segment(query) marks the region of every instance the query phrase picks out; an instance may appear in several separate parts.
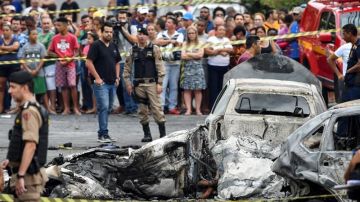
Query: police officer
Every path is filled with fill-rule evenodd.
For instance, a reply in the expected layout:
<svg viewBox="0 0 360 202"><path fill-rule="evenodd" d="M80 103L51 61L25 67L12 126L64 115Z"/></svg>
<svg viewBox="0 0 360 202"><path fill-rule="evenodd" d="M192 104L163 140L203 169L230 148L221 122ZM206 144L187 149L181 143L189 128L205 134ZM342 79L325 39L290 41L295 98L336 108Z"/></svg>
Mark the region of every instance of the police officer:
<svg viewBox="0 0 360 202"><path fill-rule="evenodd" d="M15 195L16 201L40 201L40 193L42 192L47 179L44 168L43 167L46 162L48 139L48 116L46 111L36 101L33 91L34 86L31 74L25 71L17 71L19 72L12 73L9 78L10 83L9 92L14 100L19 104L20 110L15 119L14 127L9 132L9 139L10 141L7 159L1 163L1 168L7 168L11 176L10 187Z"/></svg>
<svg viewBox="0 0 360 202"><path fill-rule="evenodd" d="M148 142L152 141L149 125L149 107L159 127L160 138L166 136L165 127L165 117L161 107L159 94L162 92L162 83L164 75L164 67L161 58L161 53L159 47L149 42L147 30L141 27L137 29L137 33L138 44L134 45L126 58L124 73L124 78L126 85L127 92L138 100L139 104L139 109L138 113L144 132L144 138L140 141L144 142ZM130 79L133 75L134 79L132 84ZM132 69L133 65L135 69Z"/></svg>

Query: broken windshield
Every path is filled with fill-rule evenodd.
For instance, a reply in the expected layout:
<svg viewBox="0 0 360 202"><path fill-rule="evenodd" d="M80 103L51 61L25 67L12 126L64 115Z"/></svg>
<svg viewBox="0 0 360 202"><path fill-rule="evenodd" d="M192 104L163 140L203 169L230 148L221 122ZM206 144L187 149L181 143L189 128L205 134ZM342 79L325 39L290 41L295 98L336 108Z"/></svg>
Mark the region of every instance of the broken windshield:
<svg viewBox="0 0 360 202"><path fill-rule="evenodd" d="M304 97L288 95L272 94L261 94L249 93L245 93L240 95L239 99L236 105L235 112L242 114L257 114L274 115L283 116L304 117L308 117L310 113L310 109L308 103Z"/></svg>
<svg viewBox="0 0 360 202"><path fill-rule="evenodd" d="M347 12L342 14L341 17L341 27L342 27L347 24L353 24L357 27L359 27L360 25L360 11L356 11L352 12Z"/></svg>

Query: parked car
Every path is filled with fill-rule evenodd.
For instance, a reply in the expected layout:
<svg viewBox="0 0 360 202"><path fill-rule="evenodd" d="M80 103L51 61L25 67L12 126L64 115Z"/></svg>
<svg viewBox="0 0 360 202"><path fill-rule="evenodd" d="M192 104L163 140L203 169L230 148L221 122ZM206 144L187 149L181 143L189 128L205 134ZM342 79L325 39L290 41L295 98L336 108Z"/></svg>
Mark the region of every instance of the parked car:
<svg viewBox="0 0 360 202"><path fill-rule="evenodd" d="M345 43L342 39L340 29L346 24L351 23L358 27L360 26L360 4L358 0L310 0L307 5L302 16L300 27L300 32L307 32L321 30L335 29L340 31L329 33L322 33L315 35L299 37L300 55L300 62L306 67L322 82L323 88L323 95L325 100L329 100L327 95L329 90L335 90L338 96L338 89L334 89L334 83L337 82L337 78L334 74L327 62L326 50L328 49L334 51L340 47L341 45ZM340 63L338 67L342 68Z"/></svg>
<svg viewBox="0 0 360 202"><path fill-rule="evenodd" d="M342 200L342 192L335 190L333 186L344 184L344 173L353 155L353 149L360 144L360 100L356 100L337 105L310 120L291 134L282 146L279 158L274 162L272 170L279 175L285 178L292 190L292 194L298 196L325 194L334 194L335 198Z"/></svg>

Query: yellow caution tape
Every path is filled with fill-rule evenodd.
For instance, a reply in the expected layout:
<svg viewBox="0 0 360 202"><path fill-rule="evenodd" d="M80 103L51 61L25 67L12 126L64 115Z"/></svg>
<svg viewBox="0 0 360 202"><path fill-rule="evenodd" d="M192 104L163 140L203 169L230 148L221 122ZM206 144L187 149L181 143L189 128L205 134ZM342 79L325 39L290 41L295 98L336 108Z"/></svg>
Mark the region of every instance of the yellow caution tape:
<svg viewBox="0 0 360 202"><path fill-rule="evenodd" d="M234 1L228 0L192 0L194 1L190 1L170 2L165 2L157 4L149 4L139 5L121 6L107 7L109 6L102 7L98 7L95 9L102 10L123 10L131 8L152 7L158 7L156 8L165 7L181 6L186 5L193 5L203 3L231 3ZM79 13L82 11L88 11L89 8L81 8L79 9L58 10L54 11L48 11L46 12L50 14L71 13ZM12 14L4 14L0 15L1 16L3 17L8 16L23 16L23 14L19 13L14 13ZM34 11L31 13L39 14L39 12Z"/></svg>
<svg viewBox="0 0 360 202"><path fill-rule="evenodd" d="M298 200L313 199L317 199L332 198L336 196L332 195L328 194L330 195L317 195L313 196L295 197L291 197L272 199L261 199L241 200L236 200L234 201L245 202L264 201L269 201L267 202L276 201L283 201ZM41 197L41 201L44 202L106 202L119 201L117 200L96 200L80 199L60 198L55 198ZM5 194L0 194L0 201L3 202L10 202L14 201L14 199L13 195ZM346 196L344 195L337 195L340 196Z"/></svg>
<svg viewBox="0 0 360 202"><path fill-rule="evenodd" d="M340 31L342 29L331 29L329 30L325 30L306 32L290 34L282 35L278 36L264 37L259 39L262 40L268 40L287 39L296 38L306 36L310 36L319 34L324 33L331 33ZM27 62L27 63L43 61L48 61L69 60L86 60L86 57L71 57L73 58L67 57L69 58L65 58L59 59L60 58L40 59L25 59L9 61L0 61L0 65L18 64ZM186 50L191 50L195 49L212 47L222 45L225 43L203 43L198 45L186 47L187 48L181 47L176 47L172 48L160 47L161 51L164 52L170 52ZM238 40L236 41L232 41L228 44L236 45L243 44L245 44L246 40ZM119 54L123 57L127 56L130 52L122 52Z"/></svg>
<svg viewBox="0 0 360 202"><path fill-rule="evenodd" d="M62 198L55 198L41 197L41 202L112 202L115 200L96 200L80 199ZM13 195L5 194L0 194L0 201L3 202L12 202L14 201L14 197Z"/></svg>
<svg viewBox="0 0 360 202"><path fill-rule="evenodd" d="M69 60L84 60L87 58L85 57L69 57L65 58L57 58L41 59L24 59L9 61L2 61L1 60L0 65L8 65L13 64L28 63L37 62L44 61L44 62L48 61L52 61Z"/></svg>
<svg viewBox="0 0 360 202"><path fill-rule="evenodd" d="M338 32L342 30L340 29L331 29L327 30L323 30L306 32L296 33L281 35L264 37L260 38L260 41L265 41L270 40L268 41L275 40L286 39L290 39L307 36L311 36L320 34L325 33L329 33ZM190 46L185 48L185 49L183 47L167 48L162 47L160 48L162 52L171 52L175 51L188 50L203 48L213 47L215 46L224 45L223 41L222 43L205 43L194 46ZM245 44L247 40L239 40L235 41L230 41L231 46L232 45L236 45Z"/></svg>

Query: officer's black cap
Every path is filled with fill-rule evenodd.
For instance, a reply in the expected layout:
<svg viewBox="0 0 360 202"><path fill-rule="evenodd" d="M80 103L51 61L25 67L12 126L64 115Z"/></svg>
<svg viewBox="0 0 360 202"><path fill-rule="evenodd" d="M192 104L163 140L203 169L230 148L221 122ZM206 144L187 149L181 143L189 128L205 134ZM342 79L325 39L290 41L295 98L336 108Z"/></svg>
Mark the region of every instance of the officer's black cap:
<svg viewBox="0 0 360 202"><path fill-rule="evenodd" d="M9 82L11 82L15 83L20 84L22 85L32 81L32 76L29 72L25 71L19 71L12 73L9 77Z"/></svg>
<svg viewBox="0 0 360 202"><path fill-rule="evenodd" d="M146 29L147 28L139 27L137 30L138 33L141 33L145 35L148 35L148 33Z"/></svg>

